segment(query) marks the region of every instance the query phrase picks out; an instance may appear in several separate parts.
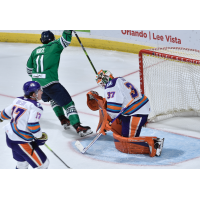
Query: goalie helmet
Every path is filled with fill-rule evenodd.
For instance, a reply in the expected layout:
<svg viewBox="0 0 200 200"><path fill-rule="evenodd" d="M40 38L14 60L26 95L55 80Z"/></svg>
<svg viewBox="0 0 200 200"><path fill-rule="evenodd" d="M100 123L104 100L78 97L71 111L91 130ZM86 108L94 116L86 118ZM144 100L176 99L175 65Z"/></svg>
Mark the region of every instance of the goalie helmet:
<svg viewBox="0 0 200 200"><path fill-rule="evenodd" d="M42 32L40 40L43 44L48 44L50 42L55 40L55 38L54 34L50 31L46 31Z"/></svg>
<svg viewBox="0 0 200 200"><path fill-rule="evenodd" d="M30 82L26 82L23 87L24 95L26 96L30 96L31 98L30 94L31 96L31 93L36 93L36 96L38 92L41 88L40 84L38 82L34 81L28 81Z"/></svg>
<svg viewBox="0 0 200 200"><path fill-rule="evenodd" d="M101 72L100 70L96 76L96 81L98 85L104 89L105 89L106 84L114 78L111 72L107 70L101 70Z"/></svg>

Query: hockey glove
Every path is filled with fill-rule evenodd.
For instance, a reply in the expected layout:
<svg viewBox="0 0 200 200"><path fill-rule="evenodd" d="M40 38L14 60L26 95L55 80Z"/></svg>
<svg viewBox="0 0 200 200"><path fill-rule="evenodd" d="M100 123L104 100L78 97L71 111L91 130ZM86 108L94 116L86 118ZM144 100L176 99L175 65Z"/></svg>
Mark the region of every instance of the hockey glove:
<svg viewBox="0 0 200 200"><path fill-rule="evenodd" d="M99 96L98 92L94 91L90 91L90 92ZM90 93L89 95L89 99L94 99L94 98Z"/></svg>
<svg viewBox="0 0 200 200"><path fill-rule="evenodd" d="M72 34L72 30L66 30L64 31L68 34Z"/></svg>
<svg viewBox="0 0 200 200"><path fill-rule="evenodd" d="M42 137L35 140L36 144L40 146L40 145L44 145L45 143L48 139L48 138L47 134L43 132L42 135Z"/></svg>

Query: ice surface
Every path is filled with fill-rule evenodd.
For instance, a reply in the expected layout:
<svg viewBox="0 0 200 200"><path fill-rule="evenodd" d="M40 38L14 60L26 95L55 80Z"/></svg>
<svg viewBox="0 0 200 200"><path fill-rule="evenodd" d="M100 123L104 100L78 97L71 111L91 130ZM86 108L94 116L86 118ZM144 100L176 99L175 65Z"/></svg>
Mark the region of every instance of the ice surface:
<svg viewBox="0 0 200 200"><path fill-rule="evenodd" d="M149 129L158 135L166 137L163 150L161 157L150 158L148 155L126 155L119 152L115 149L111 133L107 136L102 136L91 148L87 154L80 154L74 145L77 139L86 146L95 136L95 134L85 138L81 139L77 134L73 128L67 131L62 128L59 121L52 110L49 104L41 102L44 109L44 113L41 120L41 124L42 130L48 134L49 138L47 144L69 167L76 169L154 169L184 168L195 169L200 167L200 155L199 142L200 118L196 117L188 118L174 118L156 123L147 124L147 126L155 129ZM81 47L69 47L64 50L61 56L59 71L59 76L60 82L68 91L72 96L81 119L82 125L89 125L95 131L98 124L98 112L91 111L86 104L86 93L92 89L103 95L103 90L96 85L95 78L95 74ZM23 95L22 88L23 84L31 79L26 72L26 63L33 49L37 47L37 44L28 44L0 43L0 67L1 71L0 78L0 110L7 106L13 101L15 97ZM115 77L123 76L139 88L138 56L134 54L86 48L87 51L97 71L101 69L106 69L111 71ZM5 134L3 128L8 122L4 121L0 126L0 169L14 169L16 165L16 161L12 157L12 151L6 146ZM50 160L50 169L66 169L62 162L43 145L42 149ZM145 135L145 128L141 133Z"/></svg>

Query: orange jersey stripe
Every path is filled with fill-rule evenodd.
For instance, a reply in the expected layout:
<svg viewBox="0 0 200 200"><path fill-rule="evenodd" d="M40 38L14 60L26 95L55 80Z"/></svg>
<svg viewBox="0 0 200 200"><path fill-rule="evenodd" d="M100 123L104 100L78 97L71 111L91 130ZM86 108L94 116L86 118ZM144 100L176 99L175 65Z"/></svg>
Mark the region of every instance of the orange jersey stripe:
<svg viewBox="0 0 200 200"><path fill-rule="evenodd" d="M143 99L141 99L143 100L134 105L123 114L126 114L134 110L135 109L148 99L145 95Z"/></svg>
<svg viewBox="0 0 200 200"><path fill-rule="evenodd" d="M3 110L1 113L2 120L3 119L10 119L7 117L3 114Z"/></svg>
<svg viewBox="0 0 200 200"><path fill-rule="evenodd" d="M17 128L16 124L13 124L16 132L20 135L21 135L26 138L29 139L34 137L27 135L26 135L19 132Z"/></svg>
<svg viewBox="0 0 200 200"><path fill-rule="evenodd" d="M121 111L121 108L116 106L107 105L107 108L110 109L114 110Z"/></svg>
<svg viewBox="0 0 200 200"><path fill-rule="evenodd" d="M141 118L137 117L132 117L131 124L131 129L129 135L129 137L135 137L136 132L138 128L139 124L141 120Z"/></svg>
<svg viewBox="0 0 200 200"><path fill-rule="evenodd" d="M28 129L32 130L36 130L40 128L40 125L36 126L28 126Z"/></svg>
<svg viewBox="0 0 200 200"><path fill-rule="evenodd" d="M32 158L40 167L42 164L35 153L33 151L33 155L31 155L32 153L32 149L30 145L31 144L25 143L27 144L20 144L23 148Z"/></svg>

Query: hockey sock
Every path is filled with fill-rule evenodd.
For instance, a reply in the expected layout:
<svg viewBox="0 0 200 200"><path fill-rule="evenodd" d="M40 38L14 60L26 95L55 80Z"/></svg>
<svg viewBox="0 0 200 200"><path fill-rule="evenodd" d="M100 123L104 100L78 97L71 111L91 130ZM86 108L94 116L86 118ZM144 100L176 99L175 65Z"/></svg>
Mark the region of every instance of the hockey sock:
<svg viewBox="0 0 200 200"><path fill-rule="evenodd" d="M73 127L74 124L80 123L80 121L77 111L75 107L75 105L73 101L70 102L70 103L62 107L66 110L66 112L67 116L70 121L70 123Z"/></svg>
<svg viewBox="0 0 200 200"><path fill-rule="evenodd" d="M57 105L55 101L51 100L50 102L51 106L53 109L53 110L58 118L61 116L65 115L63 109L63 108L58 105Z"/></svg>

